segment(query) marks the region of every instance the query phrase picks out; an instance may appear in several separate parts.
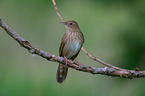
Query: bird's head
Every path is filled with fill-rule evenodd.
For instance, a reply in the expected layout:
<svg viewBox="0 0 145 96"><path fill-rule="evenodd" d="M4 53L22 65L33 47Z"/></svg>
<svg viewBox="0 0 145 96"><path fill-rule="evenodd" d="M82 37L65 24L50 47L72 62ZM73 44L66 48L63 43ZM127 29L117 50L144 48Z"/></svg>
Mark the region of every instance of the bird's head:
<svg viewBox="0 0 145 96"><path fill-rule="evenodd" d="M80 31L80 29L76 21L72 20L71 21L67 21L61 22L60 23L65 25L67 31L70 32L76 32Z"/></svg>

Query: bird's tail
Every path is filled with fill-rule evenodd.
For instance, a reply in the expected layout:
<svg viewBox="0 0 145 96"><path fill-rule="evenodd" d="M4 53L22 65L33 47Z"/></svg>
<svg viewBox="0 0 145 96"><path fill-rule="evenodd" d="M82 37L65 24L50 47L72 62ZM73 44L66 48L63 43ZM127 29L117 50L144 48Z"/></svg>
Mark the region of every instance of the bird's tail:
<svg viewBox="0 0 145 96"><path fill-rule="evenodd" d="M68 67L66 65L60 64L59 65L57 70L56 79L58 83L62 83L65 79L67 75Z"/></svg>

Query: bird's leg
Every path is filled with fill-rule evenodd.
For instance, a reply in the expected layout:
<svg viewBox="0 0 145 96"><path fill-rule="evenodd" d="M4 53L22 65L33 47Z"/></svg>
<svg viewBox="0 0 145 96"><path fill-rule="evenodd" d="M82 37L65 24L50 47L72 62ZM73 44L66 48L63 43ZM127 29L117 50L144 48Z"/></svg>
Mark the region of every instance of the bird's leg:
<svg viewBox="0 0 145 96"><path fill-rule="evenodd" d="M79 68L81 64L77 61L75 57L73 57L76 62L78 64Z"/></svg>
<svg viewBox="0 0 145 96"><path fill-rule="evenodd" d="M64 59L66 60L65 64L66 62L66 67L67 65L67 59L64 55Z"/></svg>

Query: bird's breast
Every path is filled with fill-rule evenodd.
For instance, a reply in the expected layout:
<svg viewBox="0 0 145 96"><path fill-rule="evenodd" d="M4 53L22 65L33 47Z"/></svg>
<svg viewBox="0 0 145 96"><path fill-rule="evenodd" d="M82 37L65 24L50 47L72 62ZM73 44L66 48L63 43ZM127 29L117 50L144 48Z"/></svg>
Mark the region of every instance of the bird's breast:
<svg viewBox="0 0 145 96"><path fill-rule="evenodd" d="M81 48L82 44L82 40L79 38L78 34L74 34L70 35L67 45L69 46L65 46L69 48L65 48L66 50L64 51L67 51L67 56L65 57L70 58L74 56L78 53Z"/></svg>

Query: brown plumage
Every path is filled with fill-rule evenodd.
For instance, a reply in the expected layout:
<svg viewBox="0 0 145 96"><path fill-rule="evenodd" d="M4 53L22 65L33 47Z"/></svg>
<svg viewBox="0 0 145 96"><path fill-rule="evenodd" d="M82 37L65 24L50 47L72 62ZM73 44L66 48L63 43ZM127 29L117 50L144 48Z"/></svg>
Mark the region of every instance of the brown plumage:
<svg viewBox="0 0 145 96"><path fill-rule="evenodd" d="M71 20L73 21L60 22L65 25L67 31L66 32L63 36L60 46L59 51L59 56L64 57L66 57L68 59L74 60L74 58L76 58L79 53L82 46L84 42L84 37L77 23L78 22ZM67 75L68 68L67 65L59 64L56 77L58 83L62 83L65 79Z"/></svg>

